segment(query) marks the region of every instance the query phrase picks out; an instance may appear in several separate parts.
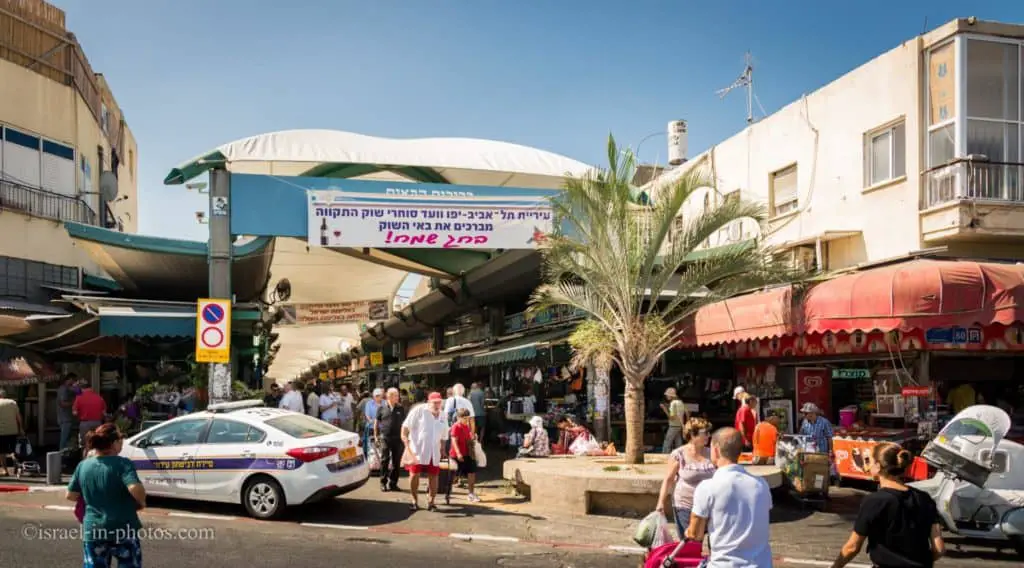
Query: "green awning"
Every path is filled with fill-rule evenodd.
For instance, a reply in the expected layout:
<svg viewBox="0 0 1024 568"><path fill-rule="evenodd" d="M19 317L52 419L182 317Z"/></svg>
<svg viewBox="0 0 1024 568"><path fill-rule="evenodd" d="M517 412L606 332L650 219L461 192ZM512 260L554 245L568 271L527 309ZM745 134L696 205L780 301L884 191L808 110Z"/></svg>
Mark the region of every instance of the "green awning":
<svg viewBox="0 0 1024 568"><path fill-rule="evenodd" d="M453 356L446 356L409 362L404 365L406 375L424 375L447 374L450 372L451 366L453 360Z"/></svg>
<svg viewBox="0 0 1024 568"><path fill-rule="evenodd" d="M100 313L100 336L137 338L150 337L195 337L196 319L195 308L176 308L163 307L151 309L135 307L130 311L111 314ZM232 314L232 322L252 322L260 316L257 310L234 310ZM235 325L235 331L244 329Z"/></svg>
<svg viewBox="0 0 1024 568"><path fill-rule="evenodd" d="M478 367L504 364L514 362L531 360L537 358L538 350L565 341L576 327L572 326L524 337L496 344L488 352L473 355L467 366Z"/></svg>

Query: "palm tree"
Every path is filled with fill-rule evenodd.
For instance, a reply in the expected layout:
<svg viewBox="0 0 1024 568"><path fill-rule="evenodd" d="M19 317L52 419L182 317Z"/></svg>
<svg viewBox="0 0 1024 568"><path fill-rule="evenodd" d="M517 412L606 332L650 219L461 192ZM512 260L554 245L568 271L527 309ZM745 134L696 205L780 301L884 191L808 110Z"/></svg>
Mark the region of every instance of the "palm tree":
<svg viewBox="0 0 1024 568"><path fill-rule="evenodd" d="M625 377L626 463L643 463L644 380L651 374L665 352L676 346L689 318L702 306L771 284L794 280L794 272L776 261L762 245L725 247L712 253L693 254L716 233L741 218L763 222L767 213L762 205L727 199L673 229L673 222L685 202L697 192L716 185L700 166L693 167L650 199L637 199L631 183L637 162L631 151L621 152L610 135L608 143L608 168L595 170L580 178L566 178L564 190L550 200L556 229L543 240L544 275L531 300L531 310L566 304L587 313L588 318L570 338L576 364L591 363L606 368L617 365Z"/></svg>

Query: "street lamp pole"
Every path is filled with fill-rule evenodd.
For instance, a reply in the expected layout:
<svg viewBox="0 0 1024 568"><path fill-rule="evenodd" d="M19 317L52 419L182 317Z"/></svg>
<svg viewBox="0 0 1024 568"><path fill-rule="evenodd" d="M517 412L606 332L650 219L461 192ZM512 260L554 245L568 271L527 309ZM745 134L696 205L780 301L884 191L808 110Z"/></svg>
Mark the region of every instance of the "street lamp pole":
<svg viewBox="0 0 1024 568"><path fill-rule="evenodd" d="M209 212L208 262L209 268L209 298L233 301L231 276L232 260L232 242L230 216L230 173L221 165L210 171ZM226 363L214 363L209 365L209 402L213 403L229 401L231 390L231 362Z"/></svg>

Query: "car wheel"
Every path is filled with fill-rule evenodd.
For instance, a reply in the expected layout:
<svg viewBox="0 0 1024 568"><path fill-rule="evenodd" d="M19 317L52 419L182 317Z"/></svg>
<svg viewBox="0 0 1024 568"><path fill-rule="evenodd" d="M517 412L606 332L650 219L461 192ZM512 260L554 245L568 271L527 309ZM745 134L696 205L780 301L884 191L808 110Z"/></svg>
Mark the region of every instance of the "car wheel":
<svg viewBox="0 0 1024 568"><path fill-rule="evenodd" d="M284 493L278 482L268 476L257 476L247 482L242 493L242 503L246 510L247 514L254 518L265 520L277 518L282 514L286 506Z"/></svg>

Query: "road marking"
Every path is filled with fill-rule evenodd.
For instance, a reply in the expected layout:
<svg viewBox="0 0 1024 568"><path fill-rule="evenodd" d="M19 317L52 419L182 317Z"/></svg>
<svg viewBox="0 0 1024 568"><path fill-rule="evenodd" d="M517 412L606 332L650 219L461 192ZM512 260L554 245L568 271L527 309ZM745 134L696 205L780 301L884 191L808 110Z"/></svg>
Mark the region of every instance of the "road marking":
<svg viewBox="0 0 1024 568"><path fill-rule="evenodd" d="M833 562L818 560L800 559L784 557L778 560L784 564L792 564L810 566L823 566L827 567L833 565ZM871 568L871 566L866 564L852 563L846 565L850 568Z"/></svg>
<svg viewBox="0 0 1024 568"><path fill-rule="evenodd" d="M314 528L323 528L339 530L364 531L368 531L368 527L362 526L355 526L334 524L316 523L307 523L298 523L302 526Z"/></svg>
<svg viewBox="0 0 1024 568"><path fill-rule="evenodd" d="M642 555L647 553L646 549L638 547L622 546L611 545L606 548L612 551L631 554L638 554Z"/></svg>
<svg viewBox="0 0 1024 568"><path fill-rule="evenodd" d="M189 513L169 512L166 516L175 517L192 518L214 520L236 520L238 517L230 516L209 514Z"/></svg>
<svg viewBox="0 0 1024 568"><path fill-rule="evenodd" d="M515 537L495 536L496 535L478 534L453 533L448 535L451 538L467 541L472 541L476 540L480 541L503 542L518 542L521 540Z"/></svg>
<svg viewBox="0 0 1024 568"><path fill-rule="evenodd" d="M50 510L67 511L73 511L75 507L71 506L59 505L47 505L43 508Z"/></svg>

